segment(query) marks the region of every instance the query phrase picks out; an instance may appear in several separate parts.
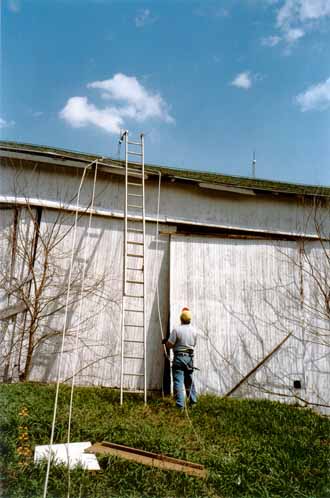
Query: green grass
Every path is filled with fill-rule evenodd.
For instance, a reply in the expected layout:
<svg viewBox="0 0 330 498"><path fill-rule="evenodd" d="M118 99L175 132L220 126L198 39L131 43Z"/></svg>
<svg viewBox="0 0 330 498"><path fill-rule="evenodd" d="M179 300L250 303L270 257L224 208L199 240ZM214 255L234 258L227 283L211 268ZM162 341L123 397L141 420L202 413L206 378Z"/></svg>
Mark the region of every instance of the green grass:
<svg viewBox="0 0 330 498"><path fill-rule="evenodd" d="M71 472L71 498L144 497L207 497L274 498L279 497L330 498L330 420L309 410L267 401L226 399L210 396L201 397L197 406L188 415L177 412L171 399L152 399L146 408L136 396L127 397L124 406L120 408L118 392L105 388L76 388L71 441L111 441L204 464L208 471L208 478L204 480L177 473L144 466L113 457L98 459L103 470L94 474L78 469ZM0 471L2 482L2 496L6 498L42 498L45 475L45 465L34 466L32 457L22 458L17 452L22 425L27 425L28 443L33 450L36 445L49 443L55 386L31 384L0 385ZM69 387L61 386L55 436L55 443L66 443L69 394ZM65 498L67 491L67 471L65 467L51 466L47 498ZM23 406L28 407L28 416L24 417L19 414Z"/></svg>

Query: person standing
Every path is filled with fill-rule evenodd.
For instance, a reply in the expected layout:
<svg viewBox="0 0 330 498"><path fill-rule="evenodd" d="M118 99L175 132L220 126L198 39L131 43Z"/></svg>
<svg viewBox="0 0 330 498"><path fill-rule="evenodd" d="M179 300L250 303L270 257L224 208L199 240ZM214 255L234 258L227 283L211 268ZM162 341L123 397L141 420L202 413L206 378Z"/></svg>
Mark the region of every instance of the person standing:
<svg viewBox="0 0 330 498"><path fill-rule="evenodd" d="M180 317L181 325L173 329L168 339L164 339L163 342L167 348L174 350L174 358L172 366L173 381L174 393L176 402L176 406L182 410L185 405L185 393L187 402L193 406L197 401L196 391L193 382L193 362L194 352L197 340L197 333L195 329L191 324L191 313L188 307L184 307L181 312Z"/></svg>

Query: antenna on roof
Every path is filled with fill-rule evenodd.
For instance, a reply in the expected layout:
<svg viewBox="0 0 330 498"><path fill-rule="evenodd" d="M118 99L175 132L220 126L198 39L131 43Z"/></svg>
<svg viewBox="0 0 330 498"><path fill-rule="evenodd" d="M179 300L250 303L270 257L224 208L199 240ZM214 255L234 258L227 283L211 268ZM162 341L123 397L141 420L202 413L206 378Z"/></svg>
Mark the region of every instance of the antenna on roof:
<svg viewBox="0 0 330 498"><path fill-rule="evenodd" d="M256 176L256 152L254 149L253 153L252 168L252 177L255 178Z"/></svg>

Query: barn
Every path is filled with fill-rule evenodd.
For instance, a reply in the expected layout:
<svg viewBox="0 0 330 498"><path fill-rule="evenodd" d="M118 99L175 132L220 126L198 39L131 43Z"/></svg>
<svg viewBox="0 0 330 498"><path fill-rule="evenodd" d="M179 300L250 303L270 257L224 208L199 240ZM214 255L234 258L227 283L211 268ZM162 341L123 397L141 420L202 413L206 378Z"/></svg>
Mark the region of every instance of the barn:
<svg viewBox="0 0 330 498"><path fill-rule="evenodd" d="M182 306L189 305L199 334L195 362L195 383L198 391L247 397L263 397L314 406L324 412L330 404L330 279L330 223L329 212L330 188L239 177L145 164L145 189L146 251L145 268L147 361L146 380L148 390L161 390L168 375L168 364L160 341L177 322ZM0 141L1 160L0 171L0 292L1 356L0 373L3 383L25 380L54 382L59 371L62 382L72 379L74 364L76 384L120 387L124 227L125 169L123 161L48 147ZM59 364L63 319L67 322L63 361ZM83 169L90 163L98 163L97 178L90 167L82 181ZM127 389L139 389L139 377L127 380ZM130 368L138 372L141 366L138 360L132 358ZM69 278L72 283L69 298L66 291Z"/></svg>

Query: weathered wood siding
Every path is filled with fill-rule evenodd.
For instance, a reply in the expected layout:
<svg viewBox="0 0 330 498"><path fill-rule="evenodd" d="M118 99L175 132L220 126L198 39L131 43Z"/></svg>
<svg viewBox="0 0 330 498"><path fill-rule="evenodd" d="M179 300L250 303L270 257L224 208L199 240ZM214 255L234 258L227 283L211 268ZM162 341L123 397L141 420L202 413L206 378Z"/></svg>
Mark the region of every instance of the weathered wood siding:
<svg viewBox="0 0 330 498"><path fill-rule="evenodd" d="M25 208L18 209L5 207L0 209L0 296L0 303L1 309L5 309L9 305L15 304L19 301L17 297L17 289L23 288L25 295L31 286L28 278L29 274L29 266L27 262L32 256L35 231L34 223L31 218L35 216L35 209L31 208L30 212ZM21 330L25 327L26 321L26 313L21 313L8 320L0 321L1 338L0 343L0 375L3 380L13 379L17 380L18 376L15 365L18 364L19 358L24 358L26 347L26 338L21 335Z"/></svg>
<svg viewBox="0 0 330 498"><path fill-rule="evenodd" d="M312 402L330 405L330 293L330 242L322 241L302 243L302 254L301 258L303 267L302 290L302 306L303 315L300 319L303 340L302 343L305 369L306 391L307 398Z"/></svg>
<svg viewBox="0 0 330 498"><path fill-rule="evenodd" d="M11 249L12 231L14 215L14 210L10 208L0 210L0 309L4 309L11 304L7 289L10 286L6 283L10 279L11 265ZM13 341L12 324L7 321L0 321L0 376L6 380L8 373L10 361L10 352L13 346Z"/></svg>
<svg viewBox="0 0 330 498"><path fill-rule="evenodd" d="M74 366L77 373L76 382L82 384L92 384L118 387L120 383L120 368L123 249L123 224L121 220L97 217L93 218L89 237L87 237L88 216L79 217L74 255L73 275L66 326L66 335L63 361L61 371L61 380L68 380L72 375ZM49 316L41 320L38 337L44 336L33 357L33 365L30 376L31 380L46 381L56 381L65 311L64 306L68 282L74 219L73 215L60 213L55 211L43 210L40 225L41 238L45 241L55 226L57 246L50 251L50 263L56 261L56 267L51 267L55 274L46 287L45 296L60 295L49 308ZM161 344L160 317L164 330L167 331L168 307L168 264L169 242L167 234L160 237L156 248L156 226L147 223L146 249L147 332L148 384L149 389L160 389L163 375L163 354ZM10 378L16 381L18 377L17 364L18 348L13 347ZM37 280L41 278L44 253L39 250L34 268ZM87 263L82 304L78 298L82 283L81 277L85 255ZM75 335L78 329L80 337L77 357L75 353ZM6 334L14 338L18 346L20 342L20 330L16 333ZM132 380L126 387L133 389L140 387ZM131 369L140 369L141 365L132 362ZM159 290L159 313L156 293L157 285ZM22 243L21 239L17 241L18 249ZM4 347L1 352L4 359L5 351ZM137 328L131 333L139 333ZM19 268L17 258L15 267ZM11 217L7 225L13 222ZM8 256L8 247L4 254ZM18 231L23 232L20 225Z"/></svg>
<svg viewBox="0 0 330 498"><path fill-rule="evenodd" d="M208 391L225 394L256 365L291 331L293 335L272 358L237 391L236 395L253 396L268 396L272 397L297 395L312 402L330 404L329 383L330 360L329 355L329 325L320 324L321 307L311 316L311 311L320 297L316 282L312 279L309 267L302 269L298 244L294 242L226 239L215 237L183 236L171 235L171 266L170 305L171 327L177 324L181 308L185 305L191 307L194 323L200 333L196 355L196 366L201 369L195 375L197 387L200 392ZM320 329L326 325L328 346L322 345L321 338L315 334L316 320ZM320 258L322 248L314 242L310 256L315 264ZM300 380L302 389L294 390L294 380ZM305 251L310 252L309 244Z"/></svg>
<svg viewBox="0 0 330 498"><path fill-rule="evenodd" d="M2 281L10 271L11 267L11 246L12 230L14 214L14 210L10 207L5 209L1 209L0 213L0 256L1 266L0 281ZM0 285L0 305L3 309L8 303L8 297L4 285Z"/></svg>
<svg viewBox="0 0 330 498"><path fill-rule="evenodd" d="M161 221L199 224L219 226L228 229L290 234L307 234L312 235L317 233L312 213L313 201L304 201L288 196L277 196L261 192L254 196L248 195L240 195L201 188L196 184L184 183L163 178L161 183L160 216ZM1 171L0 196L28 198L42 202L46 205L52 203L73 204L83 170L78 168L50 167L37 163L21 162L1 158ZM124 176L100 173L97 182L95 207L109 214L122 215L124 207ZM155 219L157 211L158 191L158 175L150 175L146 182L146 215ZM91 194L93 173L89 171L81 193L81 206L88 206ZM330 221L328 215L324 219L325 227L330 233Z"/></svg>
<svg viewBox="0 0 330 498"><path fill-rule="evenodd" d="M296 197L259 193L254 196L233 194L203 189L196 184L162 178L160 193L160 221L163 228L190 224L224 228L230 233L257 231L269 235L269 240L173 235L162 235L156 249L156 224L158 197L158 176L150 175L146 183L147 247L146 267L148 388L160 388L163 371L163 358L156 289L158 284L161 321L166 334L170 309L171 327L176 323L182 306L189 305L200 333L196 362L201 369L195 376L199 391L226 392L275 347L292 330L292 336L275 356L241 387L237 394L248 396L291 396L295 394L316 403L329 404L329 319L318 313L320 302L324 298L315 278L318 273L327 279L329 253L317 242L301 242L277 240L277 234L293 237L297 234L317 237L318 231L313 212L313 201L301 201ZM90 171L82 189L74 262L74 292L78 294L85 249L87 260L86 287L91 290L83 299L79 318L80 302L74 299L69 308L64 360L61 371L61 380L70 379L73 365L77 373L76 383L119 386L120 370L121 298L122 294L124 181L122 176L100 172L97 180L95 204L97 214L93 216L91 234L87 237L88 216L86 212L91 200L92 176ZM3 271L10 272L18 279L26 278L28 270L19 255L18 248L32 250L35 228L25 204L39 209L41 235L47 237L59 216L63 217L59 225L59 235L68 232L55 248L53 255L57 263L57 285L64 291L58 301L63 304L68 277L74 208L82 169L3 159L0 164L0 260ZM55 308L43 321L39 332L48 334L47 340L41 342L34 355L31 379L53 382L56 378L64 312ZM24 361L25 340L16 340L28 313L6 324L6 337L15 342L10 358L9 377L17 381L19 354ZM38 277L42 274L43 256L39 240L34 266ZM8 342L2 341L0 375L8 365ZM322 207L317 214L321 213L322 229L329 233L330 221L326 207ZM77 363L74 354L74 334L79 326L80 334ZM18 207L17 232L20 238L13 239L15 203ZM3 307L8 297L2 286L0 290L0 303ZM302 387L299 392L293 390L293 380L300 380ZM132 370L140 371L141 365L132 361ZM127 386L133 389L140 386L132 380ZM46 293L52 294L52 283ZM10 266L14 254L14 266ZM312 262L314 272L309 271Z"/></svg>

